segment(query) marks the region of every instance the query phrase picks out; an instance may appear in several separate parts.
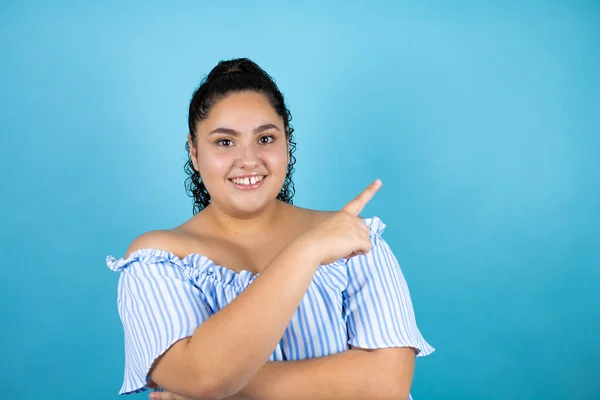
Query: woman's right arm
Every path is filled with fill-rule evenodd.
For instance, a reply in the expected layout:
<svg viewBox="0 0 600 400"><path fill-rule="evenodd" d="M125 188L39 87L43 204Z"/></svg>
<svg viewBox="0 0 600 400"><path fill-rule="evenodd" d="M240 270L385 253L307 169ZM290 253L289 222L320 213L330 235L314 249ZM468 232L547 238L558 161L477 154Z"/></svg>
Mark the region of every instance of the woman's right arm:
<svg viewBox="0 0 600 400"><path fill-rule="evenodd" d="M269 358L284 332L310 284L317 267L354 254L368 252L371 247L368 228L358 214L380 187L380 182L376 181L341 211L334 214L311 231L295 240L273 259L253 283L228 305L199 325L192 336L178 341L156 360L149 374L150 379L159 387L184 396L205 399L218 399L230 396L241 390Z"/></svg>
<svg viewBox="0 0 600 400"><path fill-rule="evenodd" d="M195 398L217 399L232 395L245 386L267 360L278 343L305 293L319 264L310 248L310 244L302 240L298 240L285 248L253 282L253 283L228 305L199 325L192 336L178 341L156 361L149 375L158 386L172 392Z"/></svg>

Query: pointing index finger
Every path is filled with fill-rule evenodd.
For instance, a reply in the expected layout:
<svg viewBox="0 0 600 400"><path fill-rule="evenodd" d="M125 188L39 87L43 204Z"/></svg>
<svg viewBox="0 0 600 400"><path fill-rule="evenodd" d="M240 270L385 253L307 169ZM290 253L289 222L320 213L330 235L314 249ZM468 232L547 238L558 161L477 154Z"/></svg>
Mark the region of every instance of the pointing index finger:
<svg viewBox="0 0 600 400"><path fill-rule="evenodd" d="M380 188L382 184L381 180L377 179L372 183L362 192L354 199L352 200L341 209L357 217L360 213Z"/></svg>

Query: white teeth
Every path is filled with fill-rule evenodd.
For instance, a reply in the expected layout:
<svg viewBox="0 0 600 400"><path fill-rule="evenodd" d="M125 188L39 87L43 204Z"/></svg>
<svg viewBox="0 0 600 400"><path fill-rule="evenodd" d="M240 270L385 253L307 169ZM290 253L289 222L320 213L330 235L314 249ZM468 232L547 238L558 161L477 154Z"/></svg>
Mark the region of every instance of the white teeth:
<svg viewBox="0 0 600 400"><path fill-rule="evenodd" d="M253 185L261 181L265 177L263 176L253 176L249 178L237 178L231 179L235 184L242 185Z"/></svg>

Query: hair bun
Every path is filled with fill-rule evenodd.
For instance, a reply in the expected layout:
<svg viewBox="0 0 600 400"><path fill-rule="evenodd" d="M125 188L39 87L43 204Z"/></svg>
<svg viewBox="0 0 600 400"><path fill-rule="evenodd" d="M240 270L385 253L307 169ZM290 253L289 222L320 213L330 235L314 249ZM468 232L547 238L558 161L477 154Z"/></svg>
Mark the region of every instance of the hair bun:
<svg viewBox="0 0 600 400"><path fill-rule="evenodd" d="M239 67L235 67L233 66L222 73L224 74L228 74L240 72L244 72Z"/></svg>
<svg viewBox="0 0 600 400"><path fill-rule="evenodd" d="M261 67L255 66L258 68L253 68L255 64L250 60L246 58L237 58L239 59L228 60L224 60L220 61L216 67L208 74L207 80L210 81L226 76L230 76L235 74L239 74L252 73Z"/></svg>

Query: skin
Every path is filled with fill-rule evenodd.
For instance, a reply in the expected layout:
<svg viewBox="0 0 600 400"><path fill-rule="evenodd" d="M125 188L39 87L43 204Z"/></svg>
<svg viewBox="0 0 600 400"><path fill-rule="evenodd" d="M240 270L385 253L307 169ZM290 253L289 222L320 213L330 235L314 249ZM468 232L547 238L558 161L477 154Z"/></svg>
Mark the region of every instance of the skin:
<svg viewBox="0 0 600 400"><path fill-rule="evenodd" d="M238 272L243 269L262 274L227 307L200 325L192 337L181 340L158 359L150 373L150 387L185 387L204 396L186 397L169 392L152 392L149 398L183 400L197 398L260 399L281 399L283 394L295 394L300 398L399 398L408 397L414 366L414 350L409 348L367 350L355 348L342 353L317 359L272 363L263 362L281 336L312 278L317 266L368 252L370 248L369 229L358 215L382 185L378 179L338 212L322 212L293 206L276 199L284 181L289 159L289 150L282 120L262 94L251 92L229 94L215 105L206 119L197 124L197 139L188 137L191 159L211 196L211 204L182 225L170 231L156 231L143 235L130 246L128 253L146 247L167 249L182 257L191 253L204 254L216 263ZM265 175L261 186L255 190L239 190L229 179L246 174ZM195 389L188 383L208 374L228 385L217 388ZM231 364L218 373L195 362L194 353L200 358L231 360ZM316 393L305 391L314 386ZM234 333L244 331L245 338ZM271 327L267 335L264 326Z"/></svg>

